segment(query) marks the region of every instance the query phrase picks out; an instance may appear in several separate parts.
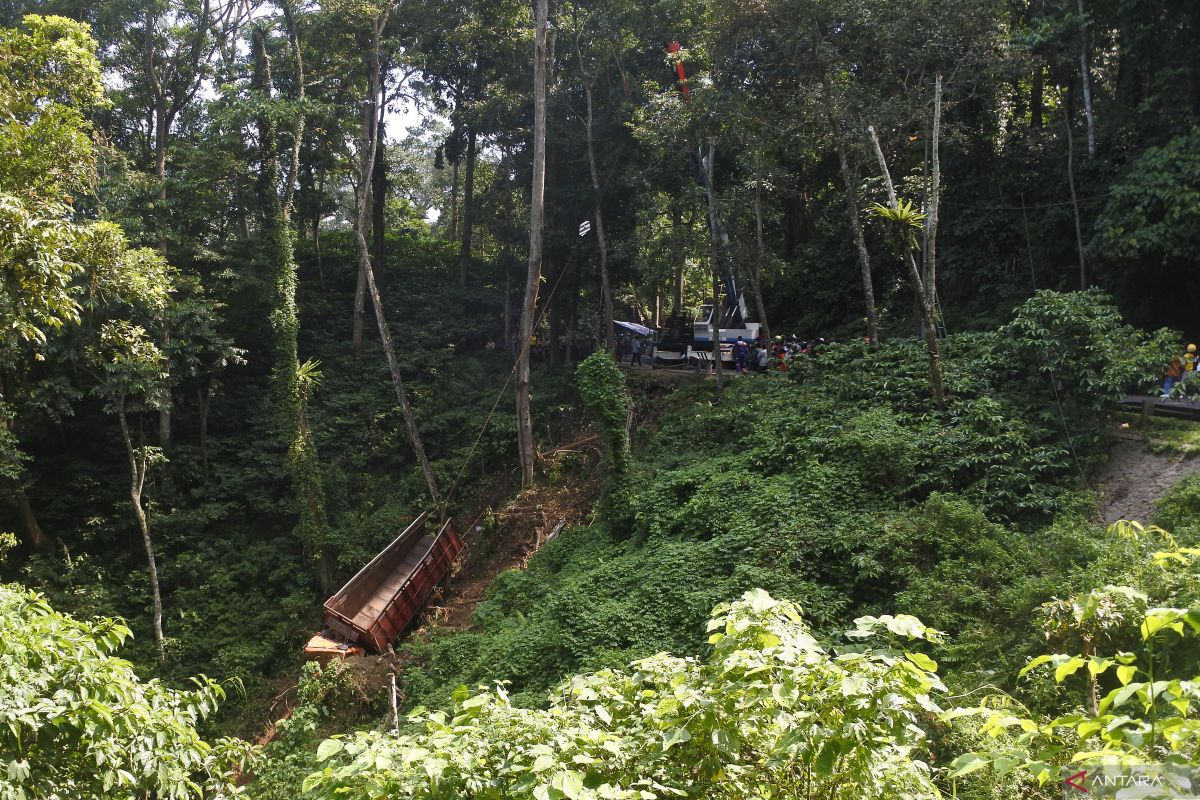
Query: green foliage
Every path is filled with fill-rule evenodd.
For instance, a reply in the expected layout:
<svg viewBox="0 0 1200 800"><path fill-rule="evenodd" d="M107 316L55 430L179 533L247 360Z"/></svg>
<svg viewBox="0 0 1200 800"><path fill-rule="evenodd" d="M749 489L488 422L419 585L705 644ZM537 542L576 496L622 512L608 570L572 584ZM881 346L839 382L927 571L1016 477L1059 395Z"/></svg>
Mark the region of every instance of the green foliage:
<svg viewBox="0 0 1200 800"><path fill-rule="evenodd" d="M1193 258L1200 242L1194 234L1200 222L1200 128L1194 128L1161 145L1146 148L1127 167L1124 175L1113 184L1105 209L1097 222L1093 248L1109 257L1125 261L1149 258L1165 263Z"/></svg>
<svg viewBox="0 0 1200 800"><path fill-rule="evenodd" d="M906 610L944 631L952 631L938 658L960 685L995 680L997 676L1013 676L1027 654L1041 647L1042 633L1028 625L1029 611L1060 590L1073 567L1095 557L1100 548L1086 522L1066 516L1033 537L1020 535L987 519L980 510L958 497L935 495L920 506L881 517L869 525L876 531L874 558L880 577L889 581L880 588L878 604Z"/></svg>
<svg viewBox="0 0 1200 800"><path fill-rule="evenodd" d="M868 208L868 212L873 216L883 221L888 227L891 235L896 241L902 252L915 251L918 247L917 234L924 229L925 215L917 210L912 201L900 198L894 207L873 202Z"/></svg>
<svg viewBox="0 0 1200 800"><path fill-rule="evenodd" d="M1169 331L1161 330L1149 336L1124 323L1116 306L1104 292L1093 289L1083 292L1062 293L1042 291L1016 309L1013 320L1002 332L1013 341L1014 367L1022 368L1033 383L1038 377L1061 385L1058 391L1077 403L1084 400L1082 409L1099 410L1131 388L1154 381L1176 346L1176 339Z"/></svg>
<svg viewBox="0 0 1200 800"><path fill-rule="evenodd" d="M630 512L628 505L628 482L630 478L631 454L629 433L630 401L624 374L606 351L598 351L580 363L576 371L576 382L585 407L591 415L604 440L608 471L605 495L606 510L612 522L619 526L626 521Z"/></svg>
<svg viewBox="0 0 1200 800"><path fill-rule="evenodd" d="M103 376L96 389L96 393L104 397L112 413L125 414L130 398L147 408L159 408L163 402L164 379L162 354L156 344L148 338L144 329L125 321L116 321L102 325L96 356L103 371Z"/></svg>
<svg viewBox="0 0 1200 800"><path fill-rule="evenodd" d="M0 77L0 188L34 202L71 203L70 195L87 189L93 180L94 159L89 113L106 104L95 40L91 37L89 26L64 17L31 15L24 17L22 28L0 28L0 52L4 53Z"/></svg>
<svg viewBox="0 0 1200 800"><path fill-rule="evenodd" d="M335 661L324 667L314 660L303 665L296 691L296 704L290 716L275 724L275 738L264 748L262 760L250 789L251 796L258 800L291 800L296 797L297 787L316 766L314 753L337 706L349 704L353 689L349 671L344 661Z"/></svg>
<svg viewBox="0 0 1200 800"><path fill-rule="evenodd" d="M0 782L0 797L10 800L63 797L90 799L147 795L181 800L198 796L221 798L237 794L236 775L250 764L256 750L241 740L225 738L207 741L197 727L215 712L225 693L218 683L203 677L194 680L195 689L182 691L139 679L130 663L113 655L130 633L120 621L102 618L87 623L53 611L41 596L10 585L0 585L0 674L5 691L0 697L0 756L4 769Z"/></svg>
<svg viewBox="0 0 1200 800"><path fill-rule="evenodd" d="M409 719L419 730L403 736L368 732L324 741L317 752L325 767L306 778L303 788L317 797L488 797L587 800L602 798L816 796L834 798L938 797L926 757L926 739L920 723L939 710L933 697L943 690L934 661L907 643L939 638L913 617L863 617L847 635L857 644L830 650L816 642L795 605L758 590L714 609L708 624L710 651L704 660L660 654L631 663L628 670L607 670L566 680L552 695L549 709L537 712L513 708L502 685L473 695L464 687L456 693L453 714L417 712Z"/></svg>
<svg viewBox="0 0 1200 800"><path fill-rule="evenodd" d="M1052 666L1054 684L1082 684L1089 699L1082 708L1044 718L985 707L956 710L950 716L979 716L981 732L997 739L1011 729L1016 735L1001 748L963 754L952 765L952 779L991 765L1002 776L1014 770L1026 772L1042 784L1057 777L1059 764L1196 764L1198 757L1195 746L1200 724L1195 708L1197 678L1194 657L1169 656L1176 641L1200 634L1200 607L1150 606L1151 597L1132 586L1108 586L1071 598L1066 624L1080 631L1087 645L1106 640L1101 633L1130 625L1137 626L1136 642L1131 648L1104 655L1089 646L1080 653L1039 655L1022 668L1021 676ZM1194 585L1200 549L1179 546L1161 530L1125 526L1139 536L1148 534L1167 540L1169 547L1146 555L1152 569L1189 573Z"/></svg>
<svg viewBox="0 0 1200 800"><path fill-rule="evenodd" d="M899 608L957 633L943 658L951 680L968 686L981 679L1009 681L1020 663L1041 648L1040 633L1027 625L1031 614L1049 595L1087 580L1078 571L1105 551L1089 523L1090 500L1078 493L1078 471L1050 388L1036 370L1018 366L1049 339L1071 343L1086 357L1095 346L1085 322L1111 313L1096 297L1056 317L1040 309L1059 300L1051 293L1025 306L1020 319L1049 317L1044 336L986 333L951 336L944 344L949 403L945 417L928 415L925 351L919 342L832 346L817 360L798 359L788 374L732 382L722 405L714 407L702 385L676 392L630 468L631 520L604 515L591 529L568 529L533 558L525 571L500 576L477 611L475 632L438 636L410 647L416 665L404 675L409 702L436 705L456 684L510 679L516 704L537 704L556 678L576 671L612 667L667 647L677 653L699 653L704 643L692 634L715 602L757 586L804 604L817 627L830 630L856 614ZM1126 353L1085 384L1060 391L1077 456L1084 465L1100 458L1104 417L1117 381L1136 374L1136 357ZM1142 346L1136 334L1117 329L1131 349Z"/></svg>
<svg viewBox="0 0 1200 800"><path fill-rule="evenodd" d="M261 113L259 120L260 134L265 142L263 164L259 187L264 210L263 247L270 284L268 319L272 346L272 389L287 455L286 463L296 487L299 515L298 536L313 558L323 591L332 591L330 531L324 485L317 446L308 419L310 394L319 376L310 360L301 365L298 347L300 322L297 301L297 268L294 249L294 232L289 223L288 212L277 192L279 179L275 146L275 121L269 113ZM259 100L271 101L272 87L260 85L264 77L256 69L256 90L260 93ZM256 35L255 49L266 46Z"/></svg>
<svg viewBox="0 0 1200 800"><path fill-rule="evenodd" d="M0 290L0 311L5 321L0 339L0 359L8 366L18 359L17 342L32 342L42 351L49 332L80 321L81 303L120 302L162 306L169 286L165 264L149 250L130 248L121 229L112 223L81 224L74 221L73 194L87 192L94 179L94 153L89 116L105 105L100 66L87 25L63 18L29 15L21 28L0 28L0 150L0 269L6 277Z"/></svg>
<svg viewBox="0 0 1200 800"><path fill-rule="evenodd" d="M1200 476L1192 474L1173 486L1158 500L1153 520L1156 525L1164 529L1175 531L1192 539L1196 539L1197 527L1200 523Z"/></svg>

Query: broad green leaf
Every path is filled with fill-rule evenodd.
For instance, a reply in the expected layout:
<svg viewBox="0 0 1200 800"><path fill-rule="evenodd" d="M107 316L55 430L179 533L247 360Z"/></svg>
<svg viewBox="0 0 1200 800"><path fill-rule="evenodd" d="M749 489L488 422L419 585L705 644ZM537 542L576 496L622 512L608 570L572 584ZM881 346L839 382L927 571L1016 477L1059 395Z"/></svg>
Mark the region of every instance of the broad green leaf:
<svg viewBox="0 0 1200 800"><path fill-rule="evenodd" d="M336 739L325 739L319 746L317 750L317 759L319 762L327 760L343 750L343 742Z"/></svg>
<svg viewBox="0 0 1200 800"><path fill-rule="evenodd" d="M582 774L573 770L565 770L555 774L551 781L551 788L558 790L569 800L578 800L583 795L584 783Z"/></svg>
<svg viewBox="0 0 1200 800"><path fill-rule="evenodd" d="M905 651L906 658L921 669L930 672L936 672L938 667L937 663L932 658L922 653Z"/></svg>
<svg viewBox="0 0 1200 800"><path fill-rule="evenodd" d="M983 754L975 752L968 752L959 756L951 762L947 779L952 780L977 771L986 767L991 763L991 759Z"/></svg>
<svg viewBox="0 0 1200 800"><path fill-rule="evenodd" d="M662 749L666 751L677 745L690 741L692 737L690 732L685 728L674 728L669 731L664 739Z"/></svg>
<svg viewBox="0 0 1200 800"><path fill-rule="evenodd" d="M1018 677L1023 677L1031 671L1039 666L1050 662L1056 657L1051 655L1039 655L1027 663L1018 673Z"/></svg>
<svg viewBox="0 0 1200 800"><path fill-rule="evenodd" d="M1057 666L1055 670L1054 676L1055 682L1061 682L1084 666L1085 662L1083 658L1077 656L1071 658Z"/></svg>

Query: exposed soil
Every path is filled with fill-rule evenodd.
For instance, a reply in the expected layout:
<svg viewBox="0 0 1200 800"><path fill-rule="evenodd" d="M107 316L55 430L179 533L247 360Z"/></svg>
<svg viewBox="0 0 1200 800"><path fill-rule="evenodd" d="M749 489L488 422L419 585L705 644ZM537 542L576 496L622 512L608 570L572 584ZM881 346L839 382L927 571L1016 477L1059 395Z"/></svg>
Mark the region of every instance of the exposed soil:
<svg viewBox="0 0 1200 800"><path fill-rule="evenodd" d="M447 587L437 588L418 618L418 627L405 635L413 635L428 627L466 629L488 586L501 571L524 568L532 554L566 526L588 522L601 486L595 472L600 455L596 436L586 436L541 454L539 461L545 479L513 496L514 487L519 480L516 475L502 475L470 506L453 520L466 546ZM406 660L399 654L354 656L342 662L350 674L349 684L353 697L351 716L370 706L371 698L390 686L392 675L401 676ZM296 679L293 674L268 681L272 693L266 718L254 739L261 746L276 738L278 722L290 717L296 702Z"/></svg>
<svg viewBox="0 0 1200 800"><path fill-rule="evenodd" d="M475 610L493 581L503 571L524 568L532 556L566 527L590 523L602 488L600 435L582 425L583 416L577 408L546 429L549 446L538 454L538 479L534 486L521 490L519 473L516 469L498 475L452 519L466 546L447 584L434 591L417 620L417 626L403 636L419 636L431 628L470 629ZM669 405L665 401L677 388L703 378L689 370L626 367L633 401L629 422L631 433L639 440L650 434ZM390 685L392 673L398 676L401 696L406 658L401 654L354 656L343 663L350 672L353 695L363 708ZM275 721L290 716L296 700L296 677L282 676L271 683L267 696L269 720L256 738L261 744L276 736Z"/></svg>
<svg viewBox="0 0 1200 800"><path fill-rule="evenodd" d="M1097 476L1096 484L1100 499L1100 511L1107 525L1122 519L1146 522L1152 515L1157 501L1171 486L1191 474L1200 470L1200 459L1192 458L1187 454L1174 452L1160 453L1151 452L1144 435L1123 428L1109 453L1109 459Z"/></svg>
<svg viewBox="0 0 1200 800"><path fill-rule="evenodd" d="M423 623L458 629L470 628L472 615L488 587L501 571L524 568L532 555L565 527L588 522L600 489L595 473L600 454L596 436L586 436L541 455L542 465L554 478L522 491L498 508L484 507L468 527L461 528L467 548L449 589L443 596L432 598Z"/></svg>

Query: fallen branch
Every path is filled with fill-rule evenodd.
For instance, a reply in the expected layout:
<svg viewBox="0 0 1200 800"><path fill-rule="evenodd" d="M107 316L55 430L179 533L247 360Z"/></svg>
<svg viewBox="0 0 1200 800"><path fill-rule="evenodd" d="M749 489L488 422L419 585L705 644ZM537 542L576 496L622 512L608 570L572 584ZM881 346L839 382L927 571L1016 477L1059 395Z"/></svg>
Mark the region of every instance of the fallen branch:
<svg viewBox="0 0 1200 800"><path fill-rule="evenodd" d="M557 454L564 452L572 452L583 446L595 443L600 439L599 434L593 434L566 444L558 446L538 454L539 460L544 461Z"/></svg>

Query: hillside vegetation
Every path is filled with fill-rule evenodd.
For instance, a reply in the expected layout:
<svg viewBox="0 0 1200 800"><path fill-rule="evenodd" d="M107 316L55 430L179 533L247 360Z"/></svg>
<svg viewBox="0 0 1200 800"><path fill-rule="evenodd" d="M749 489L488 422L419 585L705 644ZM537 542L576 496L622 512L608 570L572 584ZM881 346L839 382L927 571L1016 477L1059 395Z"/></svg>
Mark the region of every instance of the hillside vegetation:
<svg viewBox="0 0 1200 800"><path fill-rule="evenodd" d="M1178 773L1199 769L1200 493L1193 421L1165 423L1120 409L1124 395L1166 396L1173 412L1194 413L1200 392L1194 309L1200 304L1200 5L1184 2L759 0L402 0L9 0L0 14L0 800L612 799L723 798L1050 800L1064 779L1132 767ZM390 586L426 590L365 656L322 663L304 656L313 633L340 637L322 605L418 518L452 522L467 549L452 567L408 553L361 612L398 610ZM1150 519L1116 521L1115 496L1133 498Z"/></svg>

